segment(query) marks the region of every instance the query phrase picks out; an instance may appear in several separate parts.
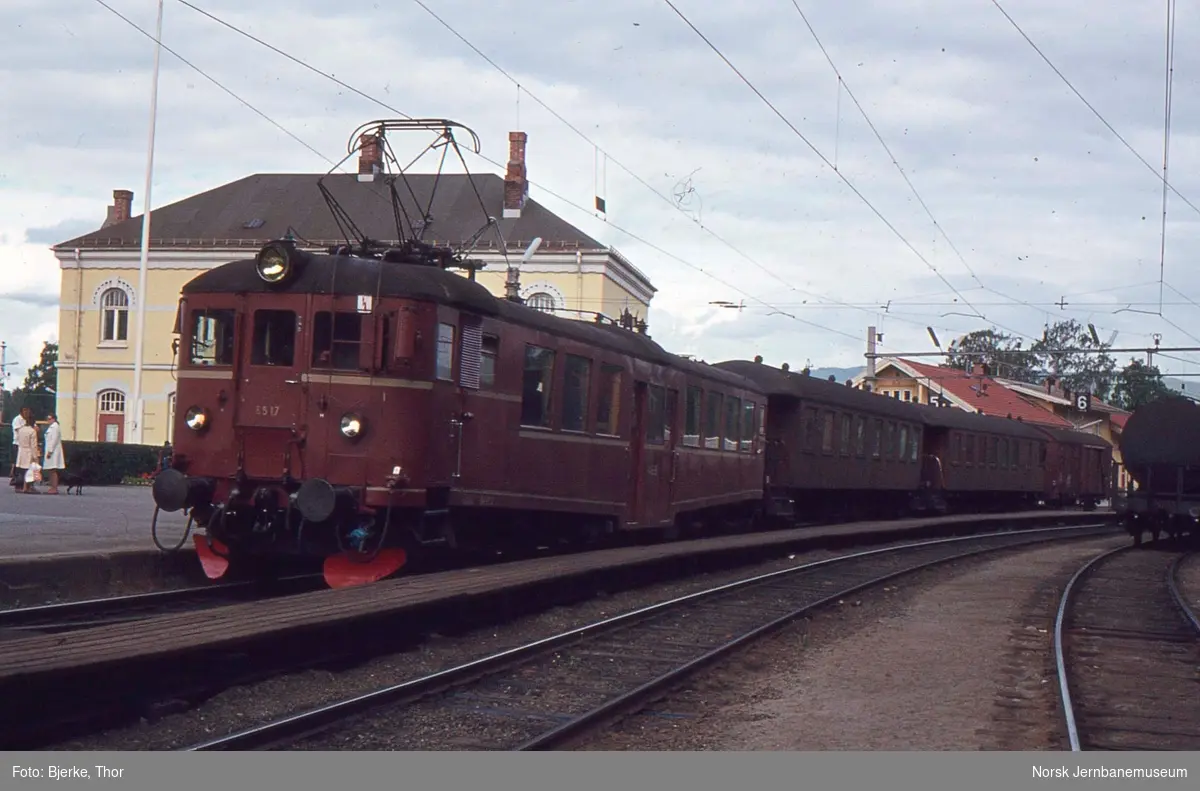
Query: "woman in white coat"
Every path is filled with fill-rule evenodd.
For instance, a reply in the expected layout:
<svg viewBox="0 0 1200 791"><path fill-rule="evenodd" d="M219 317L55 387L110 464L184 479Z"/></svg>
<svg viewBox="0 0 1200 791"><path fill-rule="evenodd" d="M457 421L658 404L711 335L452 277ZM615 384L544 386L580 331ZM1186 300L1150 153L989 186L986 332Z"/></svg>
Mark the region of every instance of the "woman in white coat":
<svg viewBox="0 0 1200 791"><path fill-rule="evenodd" d="M18 453L16 463L17 471L21 475L22 487L19 493L37 493L29 479L28 472L30 468L39 458L37 435L36 430L32 424L31 416L27 408L23 411L27 422L17 431L17 439Z"/></svg>
<svg viewBox="0 0 1200 791"><path fill-rule="evenodd" d="M60 470L66 469L61 437L61 428L54 413L47 416L49 422L44 437L45 453L42 467L44 473L49 473L50 483L49 494L58 494L58 486Z"/></svg>

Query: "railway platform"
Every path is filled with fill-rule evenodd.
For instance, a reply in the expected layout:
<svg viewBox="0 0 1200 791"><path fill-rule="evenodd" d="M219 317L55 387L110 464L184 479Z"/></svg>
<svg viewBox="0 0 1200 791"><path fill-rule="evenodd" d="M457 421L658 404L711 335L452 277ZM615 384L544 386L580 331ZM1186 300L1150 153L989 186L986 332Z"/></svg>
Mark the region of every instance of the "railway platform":
<svg viewBox="0 0 1200 791"><path fill-rule="evenodd" d="M0 488L0 607L19 606L77 596L104 595L154 589L173 579L196 579L194 552L189 541L178 553L164 554L154 546L149 530L154 508L149 487L137 486L86 487L82 495L67 494L64 487L59 495L21 495L6 486ZM173 547L184 536L186 518L178 514L159 514L159 539Z"/></svg>

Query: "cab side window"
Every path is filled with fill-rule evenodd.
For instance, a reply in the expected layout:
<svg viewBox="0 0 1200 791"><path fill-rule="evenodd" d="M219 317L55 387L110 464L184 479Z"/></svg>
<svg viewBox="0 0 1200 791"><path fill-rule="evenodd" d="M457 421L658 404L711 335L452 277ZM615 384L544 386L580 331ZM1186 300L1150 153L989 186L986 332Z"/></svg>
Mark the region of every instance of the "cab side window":
<svg viewBox="0 0 1200 791"><path fill-rule="evenodd" d="M361 328L362 316L356 313L332 313L327 310L315 313L313 327L312 367L341 370L356 370L360 368L360 346L362 338Z"/></svg>

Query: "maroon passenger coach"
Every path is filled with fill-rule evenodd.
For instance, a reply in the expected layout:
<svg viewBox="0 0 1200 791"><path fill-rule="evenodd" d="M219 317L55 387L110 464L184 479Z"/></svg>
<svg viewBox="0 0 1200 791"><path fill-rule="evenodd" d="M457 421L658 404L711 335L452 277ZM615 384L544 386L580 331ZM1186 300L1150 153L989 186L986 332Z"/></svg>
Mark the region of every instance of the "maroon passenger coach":
<svg viewBox="0 0 1200 791"><path fill-rule="evenodd" d="M778 520L838 517L897 516L920 507L914 500L919 488L922 439L919 415L911 405L797 372L790 372L755 361L737 360L715 364L720 368L752 380L769 395L766 430L765 508L768 515Z"/></svg>

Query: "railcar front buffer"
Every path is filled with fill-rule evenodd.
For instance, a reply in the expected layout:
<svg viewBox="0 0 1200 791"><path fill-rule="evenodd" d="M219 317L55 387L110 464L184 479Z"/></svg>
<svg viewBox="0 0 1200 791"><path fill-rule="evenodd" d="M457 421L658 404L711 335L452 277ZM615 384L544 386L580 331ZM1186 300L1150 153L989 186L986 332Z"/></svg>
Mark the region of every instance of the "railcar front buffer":
<svg viewBox="0 0 1200 791"><path fill-rule="evenodd" d="M384 548L377 552L367 553L344 551L326 558L323 565L324 580L330 588L348 588L372 584L393 574L407 563L407 552L402 548Z"/></svg>
<svg viewBox="0 0 1200 791"><path fill-rule="evenodd" d="M196 553L205 574L210 580L218 580L225 576L230 566L229 549L217 539L207 535L193 535L193 541Z"/></svg>

